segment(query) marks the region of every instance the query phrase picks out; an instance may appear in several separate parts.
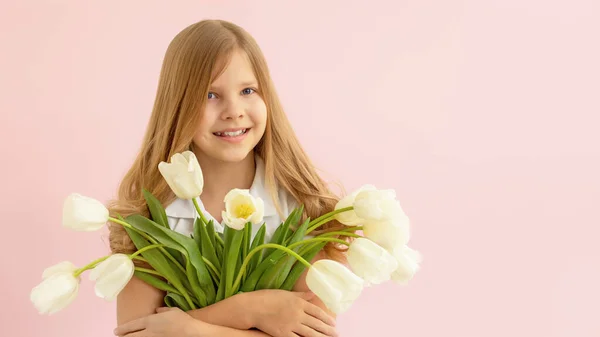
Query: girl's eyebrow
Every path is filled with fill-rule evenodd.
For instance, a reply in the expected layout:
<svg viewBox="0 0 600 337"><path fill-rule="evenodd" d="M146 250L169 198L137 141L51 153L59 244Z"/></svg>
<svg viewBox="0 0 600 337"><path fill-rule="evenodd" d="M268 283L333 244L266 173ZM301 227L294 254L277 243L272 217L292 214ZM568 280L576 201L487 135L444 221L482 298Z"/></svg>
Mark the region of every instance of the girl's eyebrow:
<svg viewBox="0 0 600 337"><path fill-rule="evenodd" d="M257 82L255 81L245 81L241 83L240 82L239 87L244 87L257 86ZM210 90L217 90L217 91L221 89L219 86L210 85Z"/></svg>

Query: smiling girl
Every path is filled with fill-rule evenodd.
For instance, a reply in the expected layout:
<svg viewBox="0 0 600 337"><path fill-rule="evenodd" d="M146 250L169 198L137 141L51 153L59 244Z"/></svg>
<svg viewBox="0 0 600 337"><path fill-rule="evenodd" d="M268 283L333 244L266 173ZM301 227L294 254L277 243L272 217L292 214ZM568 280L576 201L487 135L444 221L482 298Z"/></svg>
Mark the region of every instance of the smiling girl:
<svg viewBox="0 0 600 337"><path fill-rule="evenodd" d="M206 20L194 24L181 31L169 45L164 59L153 109L142 146L134 162L121 183L117 199L111 204L111 213L126 216L136 213L148 215L141 190L146 188L165 205L170 228L186 235L192 234L195 212L192 201L180 199L175 196L159 172L158 164L169 159L174 154L191 149L199 161L204 177L204 189L199 201L201 208L215 222L217 231L223 231L221 215L226 193L235 188L248 189L253 196L263 198L268 241L278 225L300 204L304 205L305 216L314 218L333 209L338 200L319 176L297 139L276 94L264 56L254 39L243 29L234 24L219 20ZM154 336L336 336L334 316L317 297L310 293L303 274L292 291L262 290L236 295L208 307L187 312L176 309L162 308L164 293L134 277L119 295L117 301L117 324L116 335L133 337ZM135 248L122 226L110 227L110 242L113 253L133 253ZM332 246L327 246L316 259L327 257L340 260L342 255Z"/></svg>

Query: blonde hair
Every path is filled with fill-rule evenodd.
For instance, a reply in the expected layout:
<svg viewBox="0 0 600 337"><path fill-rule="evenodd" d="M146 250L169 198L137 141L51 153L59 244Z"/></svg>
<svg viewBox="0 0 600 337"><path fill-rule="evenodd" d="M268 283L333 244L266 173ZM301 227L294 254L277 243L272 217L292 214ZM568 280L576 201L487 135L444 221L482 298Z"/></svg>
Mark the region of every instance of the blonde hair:
<svg viewBox="0 0 600 337"><path fill-rule="evenodd" d="M314 218L334 209L338 199L318 174L296 137L275 91L264 56L253 37L240 27L230 22L219 20L206 20L192 24L176 35L169 45L164 58L153 108L142 146L132 166L123 178L118 190L118 196L108 207L113 216L117 214L125 217L135 213L149 216L142 190L147 189L165 206L176 198L157 168L160 161L168 161L173 154L187 150L191 146L200 114L205 104L210 84L225 69L233 51L239 49L246 53L253 67L259 86L258 91L267 106L267 120L265 134L255 148L255 153L262 158L265 164L265 181L278 210L280 210L276 191L281 187L291 194L305 209L304 216ZM111 225L109 237L111 251L131 254L136 248L121 225ZM324 250L333 258L341 258L342 247L327 245ZM340 223L332 222L323 226L320 231L340 227Z"/></svg>

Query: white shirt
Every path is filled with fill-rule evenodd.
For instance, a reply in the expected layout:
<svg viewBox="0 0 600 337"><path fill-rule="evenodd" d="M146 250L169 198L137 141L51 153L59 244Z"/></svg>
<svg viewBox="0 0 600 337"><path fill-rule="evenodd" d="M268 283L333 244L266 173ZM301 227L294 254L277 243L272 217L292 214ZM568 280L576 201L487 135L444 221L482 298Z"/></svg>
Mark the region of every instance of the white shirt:
<svg viewBox="0 0 600 337"><path fill-rule="evenodd" d="M266 227L265 242L269 242L273 234L279 225L285 220L280 217L277 212L275 206L265 185L265 173L264 162L259 156L255 156L256 169L254 179L249 191L252 196L261 198L264 203L264 216L263 221ZM178 198L169 205L165 209L169 224L172 230L176 231L189 237L193 232L193 228L197 213L192 200L187 200ZM278 193L280 206L283 214L286 218L290 214L293 209L297 207L297 203L291 195L282 189ZM197 201L207 220L214 220L215 231L223 234L224 223L220 223L210 214L206 211L202 202L199 197ZM262 224L262 223L253 226L252 231L252 239Z"/></svg>

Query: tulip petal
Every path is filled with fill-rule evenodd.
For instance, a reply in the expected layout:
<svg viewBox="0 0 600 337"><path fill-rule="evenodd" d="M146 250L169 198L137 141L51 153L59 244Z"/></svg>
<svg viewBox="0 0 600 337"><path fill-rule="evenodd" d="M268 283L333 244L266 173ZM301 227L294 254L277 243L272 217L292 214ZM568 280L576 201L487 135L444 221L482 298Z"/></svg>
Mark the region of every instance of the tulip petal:
<svg viewBox="0 0 600 337"><path fill-rule="evenodd" d="M358 238L353 241L348 250L347 255L348 262L353 272L367 282L367 285L376 284L380 284L389 280L392 272L397 269L398 263L393 255L386 250L369 239L363 238Z"/></svg>
<svg viewBox="0 0 600 337"><path fill-rule="evenodd" d="M45 279L55 274L60 273L72 273L78 268L72 262L68 261L64 261L49 267L44 270L42 274L42 279Z"/></svg>
<svg viewBox="0 0 600 337"><path fill-rule="evenodd" d="M420 264L422 261L422 255L418 251L414 250L409 247L405 245L394 250L393 253L395 257L398 262L398 268L392 273L391 277L393 281L399 284L405 284L413 278L416 273L420 268Z"/></svg>
<svg viewBox="0 0 600 337"><path fill-rule="evenodd" d="M95 281L95 292L97 296L108 301L113 301L130 280L135 270L135 267L131 259L126 254L114 254L97 265L90 273L89 278L91 281Z"/></svg>
<svg viewBox="0 0 600 337"><path fill-rule="evenodd" d="M363 191L367 191L376 190L375 186L366 184L362 186L351 194L346 196L339 201L336 205L335 210L337 210L353 206L356 196ZM354 210L350 210L352 211L348 211L336 214L336 219L341 223L347 226L358 226L363 220L359 218Z"/></svg>
<svg viewBox="0 0 600 337"><path fill-rule="evenodd" d="M347 311L355 300L360 296L364 287L364 280L357 276L349 269L340 263L332 260L323 259L315 262L307 272L306 281L307 285L312 292L316 294L331 311L337 314Z"/></svg>
<svg viewBox="0 0 600 337"><path fill-rule="evenodd" d="M72 273L61 272L50 275L39 284L33 288L30 294L30 299L40 314L46 314L51 315L63 309L73 302L73 301L77 296L79 288L79 278L75 278Z"/></svg>
<svg viewBox="0 0 600 337"><path fill-rule="evenodd" d="M63 207L62 222L63 226L78 231L94 231L98 230L104 226L108 220L109 212L107 208L99 201L82 195L77 193L72 193L64 200Z"/></svg>

